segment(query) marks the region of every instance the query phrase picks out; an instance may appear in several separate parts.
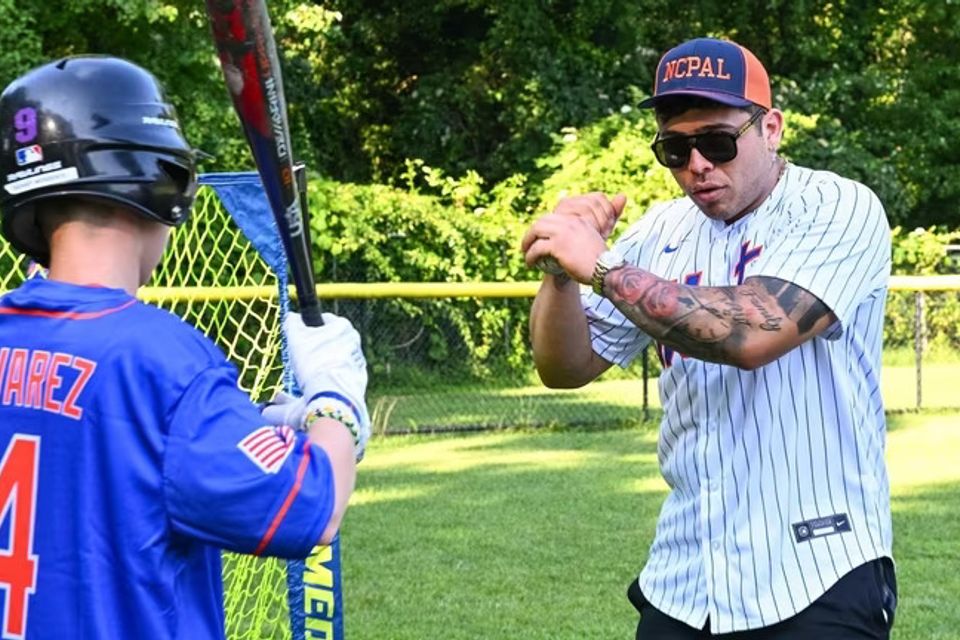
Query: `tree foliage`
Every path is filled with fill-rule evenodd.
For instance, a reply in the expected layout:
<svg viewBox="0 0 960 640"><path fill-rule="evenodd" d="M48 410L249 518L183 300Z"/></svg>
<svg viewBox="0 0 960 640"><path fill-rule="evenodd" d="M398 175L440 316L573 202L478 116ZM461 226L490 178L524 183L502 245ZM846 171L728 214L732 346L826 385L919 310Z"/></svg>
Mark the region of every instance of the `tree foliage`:
<svg viewBox="0 0 960 640"><path fill-rule="evenodd" d="M553 162L567 163L576 148L568 139L603 121L601 138L615 143L630 139L643 148L642 116L621 117L648 93L656 60L665 49L692 36L731 37L754 50L772 73L776 101L799 127L784 150L794 161L859 178L880 194L894 223L953 225L960 200L960 181L955 180L960 154L955 144L960 127L960 70L955 63L960 42L960 5L954 0L693 0L684 4L658 0L330 0L324 1L270 0L269 8L284 55L284 70L297 154L330 180L407 186L409 161L419 161L450 176L477 175L488 192L521 175L530 208L562 189L558 181L593 189L581 178L626 157L624 151L595 145L579 162L584 172L555 173ZM202 168L209 171L249 167L248 155L218 72L200 0L72 0L68 3L0 0L0 80L7 81L34 65L57 56L90 51L125 56L151 69L166 85L193 143L216 157ZM423 173L415 186L430 190Z"/></svg>
<svg viewBox="0 0 960 640"><path fill-rule="evenodd" d="M526 222L567 193L601 190L629 195L625 223L641 215L650 203L678 193L669 173L654 162L649 146L655 130L651 115L635 106L649 92L657 59L669 47L696 35L729 37L749 47L764 61L772 77L776 103L785 110L788 129L782 152L794 162L860 179L879 193L896 228L894 254L897 271L916 273L956 269L943 259L960 204L958 133L960 129L960 4L955 0L691 0L685 3L653 0L269 0L269 9L281 47L295 152L322 176L310 188L317 267L323 281L385 281L524 280L531 277L516 246ZM129 58L154 72L167 88L194 145L216 156L201 167L205 172L250 168L250 159L218 69L201 0L0 0L0 82L6 83L29 68L56 57L80 53L106 53ZM391 350L426 326L430 342L427 366L459 361L472 374L526 371L526 301L492 304L444 301L416 305L388 300L367 321L398 328ZM888 344L910 343L912 299L895 293L889 304ZM953 345L960 344L960 312L952 299L937 304L929 325ZM509 347L494 359L491 346L505 338ZM458 361L456 344L464 345L471 357Z"/></svg>

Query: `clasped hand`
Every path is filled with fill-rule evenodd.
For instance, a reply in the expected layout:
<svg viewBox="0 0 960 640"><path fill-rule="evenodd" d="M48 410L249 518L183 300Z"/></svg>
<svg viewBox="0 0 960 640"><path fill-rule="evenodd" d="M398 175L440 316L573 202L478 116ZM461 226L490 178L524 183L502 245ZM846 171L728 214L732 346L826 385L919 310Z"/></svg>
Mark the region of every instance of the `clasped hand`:
<svg viewBox="0 0 960 640"><path fill-rule="evenodd" d="M620 193L611 200L603 193L596 192L562 199L553 211L538 218L527 231L522 239L521 246L526 264L531 267L537 266L539 262L552 258L571 277L581 283L589 283L598 257L607 247L607 241L622 213L626 203L626 197Z"/></svg>

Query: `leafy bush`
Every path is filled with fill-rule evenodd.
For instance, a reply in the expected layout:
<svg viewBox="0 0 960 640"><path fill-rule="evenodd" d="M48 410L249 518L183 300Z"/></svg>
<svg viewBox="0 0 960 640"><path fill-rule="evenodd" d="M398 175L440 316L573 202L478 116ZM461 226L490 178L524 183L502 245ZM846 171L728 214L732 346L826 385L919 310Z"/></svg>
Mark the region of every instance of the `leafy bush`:
<svg viewBox="0 0 960 640"><path fill-rule="evenodd" d="M860 182L871 188L879 197L892 224L908 218L909 213L916 204L916 197L911 189L902 179L892 158L877 157L869 148L863 132L845 128L837 119L829 116L809 116L794 112L786 111L785 135L781 151L784 156L795 163L813 168L832 171L840 175Z"/></svg>
<svg viewBox="0 0 960 640"><path fill-rule="evenodd" d="M650 110L636 111L625 109L620 113L609 116L583 128L568 127L555 137L554 151L538 160L539 169L547 173L537 194L539 211L549 211L564 196L600 191L611 195L624 192L629 202L617 229L621 231L638 218L655 202L682 195L669 171L656 162L650 145L656 134L656 125Z"/></svg>
<svg viewBox="0 0 960 640"><path fill-rule="evenodd" d="M486 194L475 173L456 180L418 162L410 165L411 192L378 185L360 185L314 180L310 191L311 227L319 282L500 282L530 279L517 246L523 220L513 209L521 184L508 181ZM371 365L381 381L407 385L429 384L438 379L466 381L497 376L507 379L529 374L529 350L525 331L529 300L435 299L427 300L393 299L389 300L338 301L338 308L358 323L367 340ZM419 181L436 191L436 195L417 192Z"/></svg>
<svg viewBox="0 0 960 640"><path fill-rule="evenodd" d="M358 185L315 180L311 193L317 266L322 281L395 282L523 281L539 277L523 265L518 243L526 226L565 195L595 191L627 194L629 204L620 231L654 203L680 194L669 172L657 164L649 147L656 130L650 113L625 110L582 128L569 127L555 136L552 151L538 160L539 182L519 173L489 188L479 174L471 171L456 179L420 160L408 160L402 178L406 190L379 185ZM529 300L483 300L386 301L351 303L369 332L378 331L380 336L367 342L373 351L372 365L397 383L417 385L455 376L460 379L529 377L531 370L527 332ZM892 233L894 272L919 275L949 272L945 248L958 235L935 228L907 231L897 226ZM955 293L927 295L929 333L952 347L960 347L960 304ZM889 347L907 346L913 344L914 300L911 293L891 292L884 336ZM789 134L784 145L789 152L817 159L822 147L817 119L787 113ZM832 168L843 173L854 166L855 154L838 158Z"/></svg>

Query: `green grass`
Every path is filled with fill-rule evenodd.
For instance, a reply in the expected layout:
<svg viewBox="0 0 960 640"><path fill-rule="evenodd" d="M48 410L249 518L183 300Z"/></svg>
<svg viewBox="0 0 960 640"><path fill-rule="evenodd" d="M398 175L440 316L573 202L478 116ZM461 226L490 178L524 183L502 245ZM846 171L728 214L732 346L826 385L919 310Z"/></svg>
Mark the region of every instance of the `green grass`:
<svg viewBox="0 0 960 640"><path fill-rule="evenodd" d="M642 417L643 381L635 378L610 380L602 379L578 390L549 390L538 384L509 389L471 388L436 389L414 393L373 396L370 403L376 430L411 431L444 428L527 426L547 424L577 425L582 424L607 425L635 422ZM953 386L960 377L960 362L935 361L924 363L922 370L922 408L960 408L960 395ZM916 409L916 370L913 364L883 366L882 375L883 392L887 410L897 411ZM648 380L649 406L656 411L660 406L656 379Z"/></svg>
<svg viewBox="0 0 960 640"><path fill-rule="evenodd" d="M960 364L960 352L940 338L935 337L928 342L924 352L923 358L924 364ZM903 346L901 347L885 347L883 351L883 366L914 366L916 358L914 346Z"/></svg>
<svg viewBox="0 0 960 640"><path fill-rule="evenodd" d="M654 426L604 430L571 429L376 438L361 466L358 487L343 529L346 624L348 640L449 640L482 638L531 639L633 638L636 618L623 593L643 564L665 489L657 469ZM888 451L894 496L895 544L902 598L895 635L896 640L960 639L960 514L960 414L892 415Z"/></svg>
<svg viewBox="0 0 960 640"><path fill-rule="evenodd" d="M894 553L898 569L902 605L898 613L895 640L957 640L960 636L960 608L956 605L960 592L960 458L960 413L892 416L890 420L887 455L892 486L892 503L894 518Z"/></svg>
<svg viewBox="0 0 960 640"><path fill-rule="evenodd" d="M955 385L960 378L960 364L938 363L924 363L921 372L922 407L926 409L936 409L949 408L960 409L960 396ZM911 366L884 366L882 370L882 383L885 406L889 410L916 409L916 368Z"/></svg>
<svg viewBox="0 0 960 640"><path fill-rule="evenodd" d="M474 388L455 388L422 393L373 397L370 403L375 430L402 431L477 427L492 428L560 424L566 425L589 424L618 424L637 421L641 414L643 384L640 379L596 382L580 390L550 390L538 384L508 389ZM660 406L656 394L656 381L650 380L649 391L652 407Z"/></svg>

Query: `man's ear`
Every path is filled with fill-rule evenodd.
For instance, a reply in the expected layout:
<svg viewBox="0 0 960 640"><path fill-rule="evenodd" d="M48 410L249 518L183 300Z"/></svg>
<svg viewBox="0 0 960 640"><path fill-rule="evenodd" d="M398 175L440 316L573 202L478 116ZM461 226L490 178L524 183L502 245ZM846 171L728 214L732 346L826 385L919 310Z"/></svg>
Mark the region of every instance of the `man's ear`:
<svg viewBox="0 0 960 640"><path fill-rule="evenodd" d="M781 144L784 128L784 117L782 112L778 109L771 109L764 117L762 121L762 130L768 150L775 153Z"/></svg>

